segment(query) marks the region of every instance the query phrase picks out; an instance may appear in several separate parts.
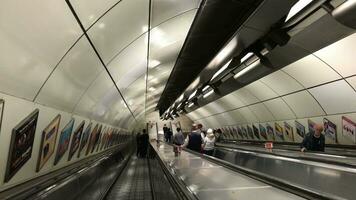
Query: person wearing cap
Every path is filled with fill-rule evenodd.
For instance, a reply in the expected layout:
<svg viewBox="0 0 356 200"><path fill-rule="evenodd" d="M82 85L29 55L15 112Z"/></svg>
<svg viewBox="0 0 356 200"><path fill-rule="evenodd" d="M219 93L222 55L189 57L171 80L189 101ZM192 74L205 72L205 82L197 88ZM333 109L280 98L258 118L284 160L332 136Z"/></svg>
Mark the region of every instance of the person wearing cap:
<svg viewBox="0 0 356 200"><path fill-rule="evenodd" d="M301 152L310 151L322 151L322 153L325 149L325 137L322 133L323 129L323 126L319 124L315 124L314 126L314 130L313 132L309 132L304 138L301 144Z"/></svg>
<svg viewBox="0 0 356 200"><path fill-rule="evenodd" d="M215 137L212 129L209 128L207 131L207 134L205 138L204 137L203 146L203 150L204 154L211 156L213 155L215 143Z"/></svg>

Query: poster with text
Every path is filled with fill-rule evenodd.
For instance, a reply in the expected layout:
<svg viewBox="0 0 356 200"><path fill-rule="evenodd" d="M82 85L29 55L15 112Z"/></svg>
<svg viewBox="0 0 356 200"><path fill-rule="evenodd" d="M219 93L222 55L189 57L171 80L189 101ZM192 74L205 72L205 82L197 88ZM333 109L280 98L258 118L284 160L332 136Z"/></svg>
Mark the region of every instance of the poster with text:
<svg viewBox="0 0 356 200"><path fill-rule="evenodd" d="M308 120L308 129L309 133L314 133L314 127L316 123L309 119Z"/></svg>
<svg viewBox="0 0 356 200"><path fill-rule="evenodd" d="M259 129L254 125L252 125L253 129L254 136L258 139L260 139L259 133Z"/></svg>
<svg viewBox="0 0 356 200"><path fill-rule="evenodd" d="M342 116L342 130L343 136L344 136L350 139L355 143L356 141L355 134L356 136L356 123L349 118L345 116Z"/></svg>
<svg viewBox="0 0 356 200"><path fill-rule="evenodd" d="M266 125L267 137L273 140L275 140L275 136L273 127L271 125L267 123Z"/></svg>
<svg viewBox="0 0 356 200"><path fill-rule="evenodd" d="M286 135L290 138L290 140L294 141L293 128L293 127L288 124L290 123L284 122L285 131Z"/></svg>
<svg viewBox="0 0 356 200"><path fill-rule="evenodd" d="M100 142L101 138L101 134L103 129L103 127L104 126L100 125L95 138L94 139L94 143L93 147L91 151L91 153L93 153L95 149L96 151L98 150L98 146Z"/></svg>
<svg viewBox="0 0 356 200"><path fill-rule="evenodd" d="M302 138L304 138L306 133L305 132L305 126L300 123L297 121L295 121L296 131L298 135Z"/></svg>
<svg viewBox="0 0 356 200"><path fill-rule="evenodd" d="M248 139L248 135L246 127L242 126L241 125L242 134L243 134L245 139Z"/></svg>
<svg viewBox="0 0 356 200"><path fill-rule="evenodd" d="M331 140L335 143L337 143L337 128L336 124L335 124L326 118L323 119L324 129L325 137L329 138Z"/></svg>
<svg viewBox="0 0 356 200"><path fill-rule="evenodd" d="M263 125L259 124L260 134L266 141L268 139L267 134L267 130L266 129Z"/></svg>
<svg viewBox="0 0 356 200"><path fill-rule="evenodd" d="M283 131L283 127L281 126L277 123L275 123L275 132L279 139L281 139L283 142L284 138Z"/></svg>
<svg viewBox="0 0 356 200"><path fill-rule="evenodd" d="M60 123L61 115L59 114L50 122L52 123L48 124L46 128L42 131L42 135L40 149L39 154L36 171L38 172L42 168L52 155L54 153L58 131Z"/></svg>
<svg viewBox="0 0 356 200"><path fill-rule="evenodd" d="M54 165L58 165L57 164L66 152L69 146L71 136L74 124L74 118L72 118L63 129L61 132L59 139L57 150L54 162Z"/></svg>
<svg viewBox="0 0 356 200"><path fill-rule="evenodd" d="M68 161L70 161L71 160L73 156L79 148L80 142L84 127L85 122L84 119L73 133L72 139L69 151Z"/></svg>
<svg viewBox="0 0 356 200"><path fill-rule="evenodd" d="M236 127L237 131L237 132L241 139L245 138L244 137L241 129L240 126L238 126Z"/></svg>
<svg viewBox="0 0 356 200"><path fill-rule="evenodd" d="M248 125L247 126L247 130L248 136L252 139L254 139L253 133L253 129Z"/></svg>
<svg viewBox="0 0 356 200"><path fill-rule="evenodd" d="M6 170L5 175L5 182L8 182L22 167L31 157L32 153L34 140L36 129L39 114L39 110L36 109L13 128L12 131L10 145Z"/></svg>
<svg viewBox="0 0 356 200"><path fill-rule="evenodd" d="M85 130L82 135L81 143L80 144L79 148L78 155L77 157L79 158L82 151L84 149L88 142L89 138L89 137L91 130L92 123L90 123Z"/></svg>

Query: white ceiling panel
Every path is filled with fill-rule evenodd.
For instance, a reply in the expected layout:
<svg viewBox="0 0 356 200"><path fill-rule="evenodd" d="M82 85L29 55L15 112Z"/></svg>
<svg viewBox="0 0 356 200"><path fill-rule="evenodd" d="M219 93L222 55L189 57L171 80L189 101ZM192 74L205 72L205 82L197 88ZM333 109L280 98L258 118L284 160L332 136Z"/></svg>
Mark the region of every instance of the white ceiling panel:
<svg viewBox="0 0 356 200"><path fill-rule="evenodd" d="M237 110L241 113L241 114L246 120L246 121L251 123L254 122L258 121L258 120L252 111L247 107L244 107Z"/></svg>
<svg viewBox="0 0 356 200"><path fill-rule="evenodd" d="M245 118L241 113L240 110L232 110L234 111L230 111L229 113L233 118L235 121L234 125L235 124L238 124L247 123L246 119Z"/></svg>
<svg viewBox="0 0 356 200"><path fill-rule="evenodd" d="M347 79L346 79L349 84L353 86L352 87L356 90L356 76L352 76L354 77L351 77Z"/></svg>
<svg viewBox="0 0 356 200"><path fill-rule="evenodd" d="M267 85L274 91L281 95L287 94L295 91L303 89L303 88L296 80L292 78L288 75L282 71L279 70L261 79L260 80Z"/></svg>
<svg viewBox="0 0 356 200"><path fill-rule="evenodd" d="M253 94L246 89L244 88L242 88L238 90L234 92L233 91L233 96L237 97L238 100L239 98L241 102L245 105L249 105L255 103L259 101Z"/></svg>
<svg viewBox="0 0 356 200"><path fill-rule="evenodd" d="M268 109L273 115L276 120L280 120L293 119L296 117L292 111L284 101L280 98L275 98L277 99L274 99L264 102L265 105Z"/></svg>
<svg viewBox="0 0 356 200"><path fill-rule="evenodd" d="M146 77L142 76L138 79L127 88L125 90L121 90L123 96L128 104L128 105L133 113L136 115L141 112L144 109L146 86L145 78Z"/></svg>
<svg viewBox="0 0 356 200"><path fill-rule="evenodd" d="M310 91L322 106L327 113L328 114L332 114L348 112L352 112L356 111L356 93L352 87L343 80L341 80L314 88L310 89Z"/></svg>
<svg viewBox="0 0 356 200"><path fill-rule="evenodd" d="M306 88L310 87L341 78L342 77L338 74L331 68L326 64L319 59L312 55L309 55L283 68L283 71L287 73L291 76L293 77Z"/></svg>
<svg viewBox="0 0 356 200"><path fill-rule="evenodd" d="M277 94L263 83L261 81L258 80L244 87L248 90L261 101L273 98L278 96L278 94Z"/></svg>
<svg viewBox="0 0 356 200"><path fill-rule="evenodd" d="M199 8L200 0L152 0L152 6L151 23L151 27L154 27L163 22L182 13L183 13L195 8Z"/></svg>
<svg viewBox="0 0 356 200"><path fill-rule="evenodd" d="M145 34L135 41L126 48L117 56L109 63L108 68L116 83L120 90L124 89L137 80L137 79L145 74L147 69L147 34Z"/></svg>
<svg viewBox="0 0 356 200"><path fill-rule="evenodd" d="M297 116L299 118L303 118L307 117L324 115L325 114L321 107L319 105L311 95L306 91L302 91L297 93L292 94L282 97L289 106Z"/></svg>
<svg viewBox="0 0 356 200"><path fill-rule="evenodd" d="M209 113L209 115L211 115L224 112L224 110L221 104L215 101L214 101L210 103L204 106L204 107Z"/></svg>
<svg viewBox="0 0 356 200"><path fill-rule="evenodd" d="M85 29L86 29L90 26L102 15L116 3L120 1L121 0L90 0L92 1L84 0L72 0L70 1L75 10Z"/></svg>
<svg viewBox="0 0 356 200"><path fill-rule="evenodd" d="M0 71L0 91L13 95L31 100L33 99L43 83L62 57L79 37L82 33L75 19L64 1L44 1L36 0L30 1L7 0L1 1L0 12Z"/></svg>
<svg viewBox="0 0 356 200"><path fill-rule="evenodd" d="M259 103L254 105L249 106L250 110L257 116L259 122L263 122L270 121L274 120L274 118L272 114L266 107L263 103Z"/></svg>
<svg viewBox="0 0 356 200"><path fill-rule="evenodd" d="M143 0L123 0L91 27L88 33L94 44L98 50L103 59L105 63L108 63L111 59L128 45L142 34L146 32L148 27L148 21L149 1Z"/></svg>
<svg viewBox="0 0 356 200"><path fill-rule="evenodd" d="M236 120L235 120L233 115L229 112L224 112L226 113L222 113L221 115L223 119L223 120L225 123L225 125L231 125L236 124Z"/></svg>
<svg viewBox="0 0 356 200"><path fill-rule="evenodd" d="M64 58L50 77L37 97L36 102L70 112L72 112L75 106L84 92L104 68L101 64L94 51L85 37L82 37Z"/></svg>
<svg viewBox="0 0 356 200"><path fill-rule="evenodd" d="M356 33L353 34L322 49L316 52L315 55L316 55L324 61L330 65L344 77L350 76L356 74L355 59L356 45Z"/></svg>

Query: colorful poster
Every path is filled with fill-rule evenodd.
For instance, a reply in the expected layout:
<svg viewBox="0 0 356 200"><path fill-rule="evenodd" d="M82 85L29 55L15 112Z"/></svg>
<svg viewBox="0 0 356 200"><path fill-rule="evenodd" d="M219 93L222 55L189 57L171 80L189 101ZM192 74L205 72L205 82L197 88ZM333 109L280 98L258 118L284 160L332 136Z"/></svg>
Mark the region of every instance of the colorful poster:
<svg viewBox="0 0 356 200"><path fill-rule="evenodd" d="M252 139L254 139L253 133L253 129L248 125L247 126L247 130L248 136Z"/></svg>
<svg viewBox="0 0 356 200"><path fill-rule="evenodd" d="M237 132L240 137L241 138L242 138L243 140L244 136L240 127L240 126L235 127L237 128Z"/></svg>
<svg viewBox="0 0 356 200"><path fill-rule="evenodd" d="M80 141L84 127L85 122L84 119L74 132L72 137L72 141L70 147L68 159L69 162L71 160L73 156L79 148L80 142Z"/></svg>
<svg viewBox="0 0 356 200"><path fill-rule="evenodd" d="M311 121L313 120L308 119L308 127L309 133L314 133L314 130L315 122Z"/></svg>
<svg viewBox="0 0 356 200"><path fill-rule="evenodd" d="M335 124L326 118L323 119L324 128L324 132L326 137L330 139L335 143L337 143L337 128L336 124Z"/></svg>
<svg viewBox="0 0 356 200"><path fill-rule="evenodd" d="M260 134L265 140L268 140L267 133L266 129L263 125L259 124Z"/></svg>
<svg viewBox="0 0 356 200"><path fill-rule="evenodd" d="M90 135L89 141L85 155L88 155L91 150L94 149L95 137L96 139L99 129L99 124L96 124Z"/></svg>
<svg viewBox="0 0 356 200"><path fill-rule="evenodd" d="M19 123L15 126L12 130L10 145L6 170L5 175L5 182L8 182L22 167L31 157L33 148L33 145L36 129L39 113L39 109L35 109L35 110Z"/></svg>
<svg viewBox="0 0 356 200"><path fill-rule="evenodd" d="M85 130L82 135L81 143L80 144L79 148L78 155L77 157L79 158L82 151L85 147L88 142L90 131L91 133L91 129L92 123L90 123Z"/></svg>
<svg viewBox="0 0 356 200"><path fill-rule="evenodd" d="M103 127L104 126L100 125L96 135L95 136L97 137L94 137L94 143L92 149L91 148L91 153L95 152L93 151L95 150L97 151L98 149L97 148L99 145L101 139L101 135L103 128Z"/></svg>
<svg viewBox="0 0 356 200"><path fill-rule="evenodd" d="M267 133L267 137L273 140L275 140L275 136L273 127L271 125L267 123L266 125Z"/></svg>
<svg viewBox="0 0 356 200"><path fill-rule="evenodd" d="M291 126L286 122L284 122L285 131L286 135L290 138L290 140L294 141L293 127Z"/></svg>
<svg viewBox="0 0 356 200"><path fill-rule="evenodd" d="M48 124L46 128L42 131L42 135L40 148L38 160L37 165L36 172L39 172L40 170L49 159L52 155L54 153L56 142L61 116L59 113L51 122L52 123Z"/></svg>
<svg viewBox="0 0 356 200"><path fill-rule="evenodd" d="M351 139L355 144L356 141L356 123L350 119L344 116L342 116L342 130L343 136L344 136Z"/></svg>
<svg viewBox="0 0 356 200"><path fill-rule="evenodd" d="M69 146L71 136L74 124L74 118L72 118L63 129L61 132L59 139L57 150L54 162L54 165L57 165L60 160L66 152Z"/></svg>
<svg viewBox="0 0 356 200"><path fill-rule="evenodd" d="M252 125L253 129L254 136L258 139L260 139L259 133L259 129L254 125Z"/></svg>
<svg viewBox="0 0 356 200"><path fill-rule="evenodd" d="M282 140L284 140L283 129L284 128L277 123L275 123L275 132L278 137Z"/></svg>
<svg viewBox="0 0 356 200"><path fill-rule="evenodd" d="M305 126L300 123L297 121L295 121L296 131L298 135L302 138L304 138L306 133L305 132Z"/></svg>

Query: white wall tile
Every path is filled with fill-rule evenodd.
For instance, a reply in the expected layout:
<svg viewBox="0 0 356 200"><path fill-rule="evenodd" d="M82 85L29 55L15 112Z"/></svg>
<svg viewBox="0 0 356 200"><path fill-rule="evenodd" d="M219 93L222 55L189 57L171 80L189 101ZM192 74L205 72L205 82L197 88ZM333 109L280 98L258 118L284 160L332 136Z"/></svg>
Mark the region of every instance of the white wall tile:
<svg viewBox="0 0 356 200"><path fill-rule="evenodd" d="M303 88L296 80L292 78L288 75L282 71L278 70L280 71L277 71L260 79L260 80L271 88L272 88L272 90L276 92L280 95L282 95L297 91L303 89Z"/></svg>
<svg viewBox="0 0 356 200"><path fill-rule="evenodd" d="M282 97L285 101L294 112L297 116L299 118L300 118L323 115L325 114L322 109L312 96L307 92L303 91Z"/></svg>
<svg viewBox="0 0 356 200"><path fill-rule="evenodd" d="M271 113L266 107L263 103L260 103L256 104L249 106L249 108L255 115L258 118L258 122L263 122L270 121L274 120L274 118Z"/></svg>
<svg viewBox="0 0 356 200"><path fill-rule="evenodd" d="M352 76L354 77L351 77L345 80L356 90L356 76Z"/></svg>
<svg viewBox="0 0 356 200"><path fill-rule="evenodd" d="M276 119L277 120L281 120L292 119L296 117L292 111L284 101L280 98L275 98L277 99L274 99L264 102L265 105L268 109L273 115Z"/></svg>
<svg viewBox="0 0 356 200"><path fill-rule="evenodd" d="M260 100L262 101L268 99L269 99L279 96L274 91L263 83L260 81L258 80L244 87L245 88L248 90L255 96Z"/></svg>

